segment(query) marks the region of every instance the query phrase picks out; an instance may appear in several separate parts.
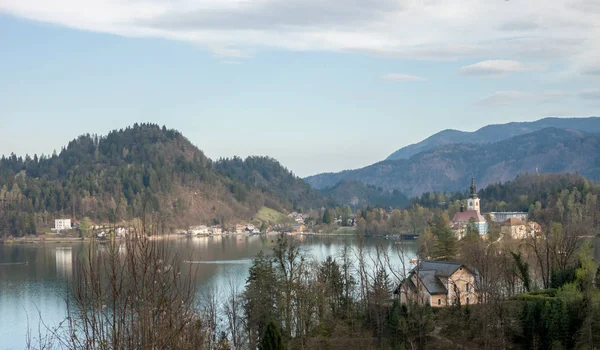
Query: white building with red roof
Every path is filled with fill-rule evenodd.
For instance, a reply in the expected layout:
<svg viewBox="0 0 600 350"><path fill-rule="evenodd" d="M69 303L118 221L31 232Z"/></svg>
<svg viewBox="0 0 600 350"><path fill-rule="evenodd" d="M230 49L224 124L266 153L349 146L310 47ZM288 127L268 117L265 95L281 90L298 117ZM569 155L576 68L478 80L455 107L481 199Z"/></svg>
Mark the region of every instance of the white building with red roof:
<svg viewBox="0 0 600 350"><path fill-rule="evenodd" d="M456 236L460 239L466 234L468 226L472 221L475 229L481 234L488 234L488 224L484 216L480 212L480 200L477 195L473 177L472 180L470 190L470 195L467 201L467 209L466 211L462 205L460 211L456 213L451 222L451 227Z"/></svg>

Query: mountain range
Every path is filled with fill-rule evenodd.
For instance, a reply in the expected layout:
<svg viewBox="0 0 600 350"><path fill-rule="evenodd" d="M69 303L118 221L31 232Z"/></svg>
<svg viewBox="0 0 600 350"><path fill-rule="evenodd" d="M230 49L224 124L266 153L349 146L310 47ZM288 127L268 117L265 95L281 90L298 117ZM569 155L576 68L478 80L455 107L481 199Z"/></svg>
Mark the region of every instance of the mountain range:
<svg viewBox="0 0 600 350"><path fill-rule="evenodd" d="M587 118L583 119L546 119L535 125L550 123L569 126L564 128L550 127L492 142L482 142L482 134L501 134L508 135L522 129L515 124L484 127L477 132L480 142L470 142L470 138L460 143L450 143L428 149L413 155L408 159L385 160L360 169L331 173L320 174L304 179L315 188L322 189L333 186L343 180L352 179L390 191L397 190L409 196L417 196L425 192L442 191L451 192L465 190L469 185L471 177L475 177L476 184L481 187L494 183L511 180L520 174L542 172L551 173L564 172L579 173L595 181L600 180L600 132L600 118ZM435 142L446 142L440 139L432 137ZM495 140L501 136L495 135Z"/></svg>
<svg viewBox="0 0 600 350"><path fill-rule="evenodd" d="M600 132L600 118L596 117L591 117L587 118L546 118L531 122L514 122L503 124L498 124L485 126L473 132L468 132L450 129L443 130L433 135L418 143L406 146L392 153L386 160L408 159L414 155L443 145L459 143L471 143L478 144L491 143L508 139L512 137L529 133L547 128L572 129L591 132Z"/></svg>

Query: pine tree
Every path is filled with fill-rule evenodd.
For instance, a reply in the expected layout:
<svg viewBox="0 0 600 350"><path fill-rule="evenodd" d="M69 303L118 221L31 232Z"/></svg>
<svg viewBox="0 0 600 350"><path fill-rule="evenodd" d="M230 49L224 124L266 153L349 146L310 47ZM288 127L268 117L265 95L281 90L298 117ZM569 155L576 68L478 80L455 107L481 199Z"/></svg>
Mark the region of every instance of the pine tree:
<svg viewBox="0 0 600 350"><path fill-rule="evenodd" d="M450 259L455 256L456 253L457 241L452 231L449 226L449 221L447 215L444 214L439 217L437 222L433 230L433 234L437 237L437 241L434 250L434 257L441 259Z"/></svg>
<svg viewBox="0 0 600 350"><path fill-rule="evenodd" d="M281 332L279 328L271 318L268 324L264 334L259 345L259 350L283 350L284 348Z"/></svg>

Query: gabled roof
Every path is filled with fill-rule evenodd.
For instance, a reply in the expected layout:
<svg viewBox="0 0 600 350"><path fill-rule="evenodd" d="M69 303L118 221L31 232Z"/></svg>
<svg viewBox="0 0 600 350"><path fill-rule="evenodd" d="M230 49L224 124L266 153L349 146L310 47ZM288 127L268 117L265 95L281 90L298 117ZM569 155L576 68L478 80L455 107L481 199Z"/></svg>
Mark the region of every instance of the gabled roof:
<svg viewBox="0 0 600 350"><path fill-rule="evenodd" d="M435 271L435 275L439 277L443 277L448 278L457 270L464 265L458 263L452 262L437 261L427 260L421 260L419 264L412 269L411 273L426 271Z"/></svg>
<svg viewBox="0 0 600 350"><path fill-rule="evenodd" d="M475 210L468 210L464 211L460 211L456 213L452 220L452 222L467 222L469 221L471 217L475 219L476 222L485 222L485 218L478 212Z"/></svg>
<svg viewBox="0 0 600 350"><path fill-rule="evenodd" d="M438 278L442 276L437 276L435 270L428 270L426 271L419 271L419 278L427 290L431 295L443 294L447 294L447 290L443 283Z"/></svg>
<svg viewBox="0 0 600 350"><path fill-rule="evenodd" d="M526 225L526 223L519 219L515 218L509 218L502 223L503 226L517 226Z"/></svg>
<svg viewBox="0 0 600 350"><path fill-rule="evenodd" d="M414 291L416 287L412 281L411 276L417 275L420 281L431 295L447 294L448 291L441 279L444 278L448 278L460 268L465 267L470 271L472 271L462 264L453 262L435 261L424 260L419 262L409 273L409 277L403 280L394 293L398 294L399 290L403 283L407 283L408 287Z"/></svg>

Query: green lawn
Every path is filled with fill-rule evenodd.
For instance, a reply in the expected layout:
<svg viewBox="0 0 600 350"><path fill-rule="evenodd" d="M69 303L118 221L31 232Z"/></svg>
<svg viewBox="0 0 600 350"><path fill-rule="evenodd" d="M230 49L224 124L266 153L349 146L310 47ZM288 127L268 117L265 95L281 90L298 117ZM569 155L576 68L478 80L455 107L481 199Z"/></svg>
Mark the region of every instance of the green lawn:
<svg viewBox="0 0 600 350"><path fill-rule="evenodd" d="M290 218L285 214L266 207L262 207L255 216L255 220L262 222L265 222L273 224L277 224L282 223L291 222L291 218Z"/></svg>

